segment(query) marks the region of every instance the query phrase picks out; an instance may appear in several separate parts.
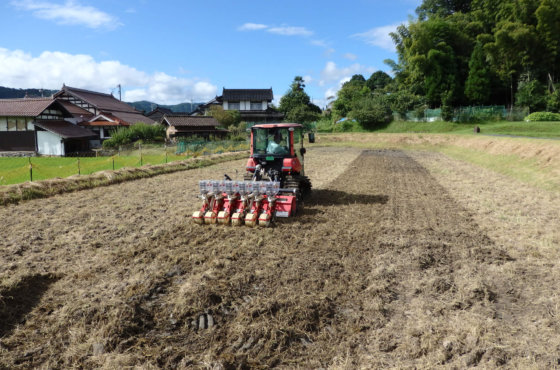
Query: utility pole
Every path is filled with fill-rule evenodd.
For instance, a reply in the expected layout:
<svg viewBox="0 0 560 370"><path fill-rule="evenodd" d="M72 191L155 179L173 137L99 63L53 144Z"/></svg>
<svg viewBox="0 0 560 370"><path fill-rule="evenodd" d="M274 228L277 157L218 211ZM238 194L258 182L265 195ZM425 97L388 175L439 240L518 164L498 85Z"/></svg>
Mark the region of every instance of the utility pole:
<svg viewBox="0 0 560 370"><path fill-rule="evenodd" d="M117 84L119 85L117 86L119 91L119 100L122 101L121 90L121 84Z"/></svg>

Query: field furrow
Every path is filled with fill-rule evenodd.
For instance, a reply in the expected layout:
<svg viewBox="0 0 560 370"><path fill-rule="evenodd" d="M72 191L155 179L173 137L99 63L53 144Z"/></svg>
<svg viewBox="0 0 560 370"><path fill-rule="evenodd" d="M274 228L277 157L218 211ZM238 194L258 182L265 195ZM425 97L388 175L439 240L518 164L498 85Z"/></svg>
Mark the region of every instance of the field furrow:
<svg viewBox="0 0 560 370"><path fill-rule="evenodd" d="M558 338L559 328L550 321L528 324L514 309L527 306L530 296L519 293L528 283L533 290L536 280L509 279L524 262L477 223L476 212L460 200L469 195L450 194L451 186L439 178L426 154L389 150L358 150L342 148L316 148L309 151L305 169L315 189L301 217L282 220L270 230L192 224L189 217L199 204L195 197L198 179L219 178L225 173L242 175L243 160L14 205L0 209L0 216L7 221L2 229L0 311L0 367L118 367L125 366L188 367L403 367L527 365L531 362L552 367L558 360L546 345L526 347L511 338L533 325L548 331L547 338ZM531 275L537 271L529 265L524 272Z"/></svg>

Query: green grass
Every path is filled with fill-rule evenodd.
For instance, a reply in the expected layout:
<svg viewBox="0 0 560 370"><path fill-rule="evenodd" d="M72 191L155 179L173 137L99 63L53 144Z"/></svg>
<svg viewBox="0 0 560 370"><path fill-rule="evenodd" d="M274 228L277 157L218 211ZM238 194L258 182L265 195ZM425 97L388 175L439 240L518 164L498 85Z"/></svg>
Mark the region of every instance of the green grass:
<svg viewBox="0 0 560 370"><path fill-rule="evenodd" d="M527 159L521 158L516 155L497 155L469 149L452 146L446 146L437 150L453 158L474 164L502 174L528 184L550 191L556 191L560 190L560 185L557 177L548 169L541 166L535 158Z"/></svg>
<svg viewBox="0 0 560 370"><path fill-rule="evenodd" d="M449 142L430 141L430 133L421 133L409 136L419 138L426 137L425 141L416 142L398 141L392 140L393 135L379 135L371 134L371 140L352 141L351 134L345 139L344 135L329 134L323 137L322 146L351 147L366 149L382 149L387 148L405 150L439 152L453 158L485 168L544 190L560 192L560 179L558 175L558 166L545 163L538 157L524 158L517 154L511 154L506 151L502 154L490 153L489 148L481 149L476 149L468 147L473 138L485 138L481 136L465 136L457 135L453 140L453 135L449 135ZM534 151L534 144L540 148L557 148L558 144L555 140L545 144L540 140L513 138L502 138L495 140L486 137L488 143L514 142L518 145L526 147L528 151ZM531 136L535 136L533 130Z"/></svg>
<svg viewBox="0 0 560 370"><path fill-rule="evenodd" d="M469 123L459 123L440 121L426 122L393 121L386 126L369 132L384 133L435 133L472 134L475 126L480 128L481 134L494 135L506 135L532 137L547 138L560 138L560 122L526 122L522 121L514 122L508 121ZM324 133L332 132L333 125L322 121L317 124L318 131ZM362 129L359 129L359 125L355 124L348 132L368 132ZM333 126L340 126L340 123Z"/></svg>
<svg viewBox="0 0 560 370"><path fill-rule="evenodd" d="M247 151L239 152L224 153L224 155L193 158L189 158L185 160L171 162L167 164L145 167L123 171L113 171L110 177L103 174L97 174L74 177L70 179L61 179L57 181L45 182L35 181L32 183L27 182L4 187L0 187L0 205L5 205L19 202L25 200L48 197L57 194L98 187L143 178L155 176L162 174L204 167L215 164L247 157ZM62 162L61 166L64 167L66 164Z"/></svg>
<svg viewBox="0 0 560 370"><path fill-rule="evenodd" d="M374 131L381 133L443 133L472 134L475 126L479 126L482 134L522 136L548 138L560 138L560 122L513 122L507 121L472 123L457 123L440 121L430 122L410 122L397 121L390 123L387 127Z"/></svg>
<svg viewBox="0 0 560 370"><path fill-rule="evenodd" d="M49 179L58 177L63 178L78 174L85 175L100 171L118 169L125 167L137 167L148 164L152 165L166 163L166 159L165 154L160 152L159 154L150 154L142 155L142 162L139 155L106 157L97 157L79 158L79 166L78 163L78 158L56 157L45 157L19 158L5 157L0 159L0 185L7 185L21 183L30 180L29 160L31 160L33 171L33 181ZM186 157L173 154L167 154L167 162L171 162L185 159Z"/></svg>

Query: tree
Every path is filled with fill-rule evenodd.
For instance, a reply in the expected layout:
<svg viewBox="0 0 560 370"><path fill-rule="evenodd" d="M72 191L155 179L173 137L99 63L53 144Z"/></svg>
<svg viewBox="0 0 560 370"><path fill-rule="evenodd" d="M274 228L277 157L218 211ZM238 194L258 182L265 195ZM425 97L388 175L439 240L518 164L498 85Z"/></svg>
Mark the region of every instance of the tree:
<svg viewBox="0 0 560 370"><path fill-rule="evenodd" d="M416 12L422 20L430 16L448 16L453 14L457 12L461 12L466 13L470 11L471 7L471 0L424 0L422 4L416 9Z"/></svg>
<svg viewBox="0 0 560 370"><path fill-rule="evenodd" d="M417 11L419 18L397 28L391 35L396 47L398 62L388 61L393 70L394 78L389 93L404 92L411 95L425 97L430 107L444 106L449 111L456 105L485 103L500 105L511 105L515 102L527 102L529 90L538 92L541 86L549 87L544 99L551 108L555 106L554 87L559 83L560 75L560 0L423 0ZM531 102L531 106L543 106L538 95L535 101ZM522 75L531 75L531 81L525 81ZM523 89L518 97L517 89ZM367 84L372 91L373 85Z"/></svg>
<svg viewBox="0 0 560 370"><path fill-rule="evenodd" d="M423 97L418 95L415 95L406 90L399 90L388 95L388 99L389 105L391 110L400 114L403 115L410 111L414 109L419 108L425 109L425 101Z"/></svg>
<svg viewBox="0 0 560 370"><path fill-rule="evenodd" d="M320 112L318 112L309 106L305 105L298 105L293 109L286 114L285 118L287 121L301 123L307 123L314 122L318 120L320 116Z"/></svg>
<svg viewBox="0 0 560 370"><path fill-rule="evenodd" d="M534 27L520 23L515 23L508 21L503 21L498 24L494 35L494 41L485 45L485 48L488 53L491 62L501 79L505 83L509 86L510 92L510 104L513 104L516 85L515 84L522 72L530 70L534 67L533 63L532 55L534 47L537 43Z"/></svg>
<svg viewBox="0 0 560 370"><path fill-rule="evenodd" d="M474 49L469 62L469 74L465 86L465 95L472 104L482 104L487 103L490 96L491 86L490 73L487 67L486 59L482 43L478 42Z"/></svg>
<svg viewBox="0 0 560 370"><path fill-rule="evenodd" d="M371 91L366 85L365 77L364 79L362 75L354 75L350 80L343 84L337 95L337 99L333 103L333 111L337 117L346 117L353 108L353 102L370 95Z"/></svg>
<svg viewBox="0 0 560 370"><path fill-rule="evenodd" d="M556 0L542 0L540 5L535 12L537 23L536 30L543 46L543 50L544 52L542 56L543 63L543 67L547 75L550 75L551 83L554 83L556 77L557 69L560 65L560 38L557 36L560 35L560 3Z"/></svg>
<svg viewBox="0 0 560 370"><path fill-rule="evenodd" d="M359 74L356 74L351 77L350 82L352 82L365 83L366 81L363 75Z"/></svg>
<svg viewBox="0 0 560 370"><path fill-rule="evenodd" d="M517 92L515 96L516 100L516 105L521 106L529 107L530 111L533 112L542 110L546 107L547 103L545 95L545 89L544 85L537 80L531 79L530 75L524 75L519 83Z"/></svg>
<svg viewBox="0 0 560 370"><path fill-rule="evenodd" d="M305 85L302 76L296 76L291 84L289 89L284 96L280 99L279 110L285 114L285 119L297 122L310 122L316 120L321 113L321 109L310 101L310 98L304 90Z"/></svg>
<svg viewBox="0 0 560 370"><path fill-rule="evenodd" d="M209 114L213 117L219 122L221 126L225 127L229 127L232 125L237 126L241 120L240 113L236 110L225 110L220 106L215 105L209 108Z"/></svg>
<svg viewBox="0 0 560 370"><path fill-rule="evenodd" d="M366 82L366 86L373 92L377 90L385 88L386 86L390 84L393 80L388 74L382 71L375 71Z"/></svg>
<svg viewBox="0 0 560 370"><path fill-rule="evenodd" d="M557 86L553 92L549 94L548 95L546 99L547 105L547 111L556 113L560 112L560 86Z"/></svg>
<svg viewBox="0 0 560 370"><path fill-rule="evenodd" d="M429 106L441 106L444 94L451 92L451 102L460 104L464 99L463 93L464 89L463 84L467 77L468 71L468 61L472 51L472 36L467 33L468 23L462 14L451 16L448 20L436 17L423 21L414 22L406 26L398 27L397 31L391 35L397 44L397 49L401 71L397 72L395 79L399 85L399 89L407 89L412 95L425 95Z"/></svg>
<svg viewBox="0 0 560 370"><path fill-rule="evenodd" d="M391 121L392 115L387 99L383 95L375 94L375 95L364 97L355 102L353 110L349 113L349 117L356 119L361 126L366 129L373 129L378 127Z"/></svg>

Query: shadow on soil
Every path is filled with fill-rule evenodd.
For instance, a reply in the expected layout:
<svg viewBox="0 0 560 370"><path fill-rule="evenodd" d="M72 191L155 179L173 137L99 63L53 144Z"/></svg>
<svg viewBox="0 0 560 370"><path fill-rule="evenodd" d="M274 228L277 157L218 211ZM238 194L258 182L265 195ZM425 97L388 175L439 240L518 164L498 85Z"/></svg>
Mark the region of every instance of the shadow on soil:
<svg viewBox="0 0 560 370"><path fill-rule="evenodd" d="M44 293L48 290L49 286L60 279L51 275L32 275L24 278L18 284L11 288L0 292L0 338L9 335L16 325L20 324L25 321L25 317L39 302Z"/></svg>
<svg viewBox="0 0 560 370"><path fill-rule="evenodd" d="M387 204L389 197L385 195L361 194L348 193L343 191L326 189L314 189L311 196L307 202L306 200L306 206L313 206L317 205L324 206L332 206L358 204Z"/></svg>

